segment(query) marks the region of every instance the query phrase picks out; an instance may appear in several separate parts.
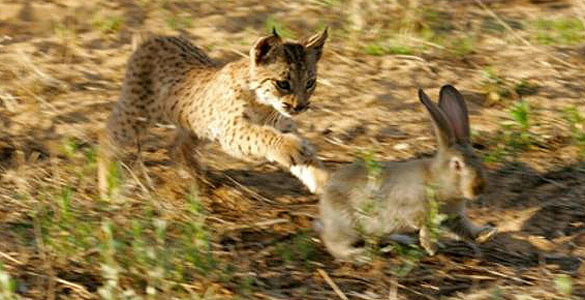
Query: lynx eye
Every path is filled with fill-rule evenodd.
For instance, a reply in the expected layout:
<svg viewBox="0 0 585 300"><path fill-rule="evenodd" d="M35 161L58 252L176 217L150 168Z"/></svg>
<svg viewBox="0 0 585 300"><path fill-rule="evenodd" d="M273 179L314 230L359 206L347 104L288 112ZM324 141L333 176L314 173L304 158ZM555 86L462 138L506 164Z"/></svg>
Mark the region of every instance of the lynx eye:
<svg viewBox="0 0 585 300"><path fill-rule="evenodd" d="M309 80L308 80L306 84L306 88L307 90L312 89L315 85L316 81L315 79L311 79Z"/></svg>
<svg viewBox="0 0 585 300"><path fill-rule="evenodd" d="M277 80L276 83L277 88L281 90L282 91L289 92L291 89L290 83L287 81L283 81Z"/></svg>

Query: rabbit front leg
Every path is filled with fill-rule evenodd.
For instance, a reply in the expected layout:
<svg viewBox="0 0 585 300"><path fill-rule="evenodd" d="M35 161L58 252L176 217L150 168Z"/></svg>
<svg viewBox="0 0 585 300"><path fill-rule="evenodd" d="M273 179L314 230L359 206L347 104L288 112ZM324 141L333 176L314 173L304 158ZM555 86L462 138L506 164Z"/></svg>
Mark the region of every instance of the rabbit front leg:
<svg viewBox="0 0 585 300"><path fill-rule="evenodd" d="M463 200L443 206L441 212L447 214L449 217L444 224L450 231L465 239L472 240L478 243L483 243L492 239L498 232L497 228L488 225L482 226L478 226L469 219L466 214L466 201Z"/></svg>
<svg viewBox="0 0 585 300"><path fill-rule="evenodd" d="M438 248L438 247L436 243L433 239L431 230L430 229L427 225L424 225L420 228L419 235L420 244L424 250L429 254L427 255L433 256L436 252Z"/></svg>
<svg viewBox="0 0 585 300"><path fill-rule="evenodd" d="M369 260L365 247L356 247L355 245L361 238L354 228L350 211L352 210L348 208L342 208L332 202L336 202L332 198L341 196L335 193L325 193L320 202L320 219L318 228L321 238L329 253L337 259L343 261L348 261L358 263L364 263Z"/></svg>
<svg viewBox="0 0 585 300"><path fill-rule="evenodd" d="M495 227L487 225L483 226L478 226L473 223L466 215L462 213L455 216L451 218L446 222L446 226L453 232L458 235L464 238L473 240L478 243L483 243L492 239L496 235L498 231Z"/></svg>
<svg viewBox="0 0 585 300"><path fill-rule="evenodd" d="M335 258L341 261L346 261L358 263L364 263L368 261L368 258L366 254L366 249L363 247L355 247L354 245L359 239L357 236L349 232L345 232L341 230L333 229L324 229L321 234L321 238L327 249Z"/></svg>

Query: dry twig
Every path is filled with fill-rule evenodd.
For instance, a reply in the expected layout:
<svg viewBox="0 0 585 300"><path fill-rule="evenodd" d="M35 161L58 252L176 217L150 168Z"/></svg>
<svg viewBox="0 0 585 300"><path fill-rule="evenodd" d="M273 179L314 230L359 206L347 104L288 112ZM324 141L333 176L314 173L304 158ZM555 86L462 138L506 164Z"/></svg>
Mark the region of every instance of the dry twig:
<svg viewBox="0 0 585 300"><path fill-rule="evenodd" d="M329 276L324 270L319 268L317 270L322 278L326 281L338 296L340 299L344 300L348 300L348 299L339 288L337 285Z"/></svg>

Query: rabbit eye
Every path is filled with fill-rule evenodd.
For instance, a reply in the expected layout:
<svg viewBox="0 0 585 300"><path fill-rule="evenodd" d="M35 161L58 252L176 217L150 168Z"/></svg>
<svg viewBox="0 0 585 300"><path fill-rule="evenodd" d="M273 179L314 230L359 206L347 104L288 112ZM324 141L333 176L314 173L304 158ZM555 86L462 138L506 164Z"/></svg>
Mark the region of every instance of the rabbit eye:
<svg viewBox="0 0 585 300"><path fill-rule="evenodd" d="M309 80L308 80L306 84L306 88L307 90L312 89L315 85L316 81L315 79L311 79Z"/></svg>
<svg viewBox="0 0 585 300"><path fill-rule="evenodd" d="M456 157L455 157L451 159L450 164L452 169L458 172L459 172L463 169L464 165L463 161L460 159Z"/></svg>
<svg viewBox="0 0 585 300"><path fill-rule="evenodd" d="M291 89L290 83L287 81L285 81L277 80L276 83L277 88L282 91L285 92L289 92Z"/></svg>

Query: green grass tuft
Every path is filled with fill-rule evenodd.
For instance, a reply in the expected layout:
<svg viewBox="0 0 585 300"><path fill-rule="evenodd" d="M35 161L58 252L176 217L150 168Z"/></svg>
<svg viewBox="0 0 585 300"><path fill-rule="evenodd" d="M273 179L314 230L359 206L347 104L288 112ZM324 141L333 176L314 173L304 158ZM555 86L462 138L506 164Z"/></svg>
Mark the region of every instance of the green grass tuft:
<svg viewBox="0 0 585 300"><path fill-rule="evenodd" d="M289 240L281 243L276 247L276 253L281 259L285 264L292 264L296 262L301 262L304 264L305 268L310 269L311 265L310 262L315 260L315 256L316 252L314 244L311 240L310 235L306 232L302 232L295 235Z"/></svg>
<svg viewBox="0 0 585 300"><path fill-rule="evenodd" d="M16 300L21 298L15 293L16 287L16 283L6 271L4 270L2 262L0 260L0 299L5 300Z"/></svg>
<svg viewBox="0 0 585 300"><path fill-rule="evenodd" d="M560 18L558 19L540 19L535 22L534 27L534 33L532 39L539 44L546 45L573 45L585 42L585 26L579 19L573 18Z"/></svg>
<svg viewBox="0 0 585 300"><path fill-rule="evenodd" d="M191 28L193 24L193 20L192 20L191 16L185 15L171 15L166 19L166 23L169 28L173 30L183 30Z"/></svg>
<svg viewBox="0 0 585 300"><path fill-rule="evenodd" d="M556 276L554 280L556 290L561 294L565 296L571 296L573 292L573 282L572 278L568 275L565 274L561 274Z"/></svg>
<svg viewBox="0 0 585 300"><path fill-rule="evenodd" d="M344 0L314 0L312 1L321 6L323 6L329 8L340 4Z"/></svg>
<svg viewBox="0 0 585 300"><path fill-rule="evenodd" d="M93 28L99 31L104 34L110 34L119 32L122 28L124 24L124 19L120 17L114 16L110 16L106 17L96 16L92 21Z"/></svg>
<svg viewBox="0 0 585 300"><path fill-rule="evenodd" d="M510 159L515 160L520 153L529 150L533 144L537 143L535 135L531 131L534 117L529 103L524 101L518 101L509 108L509 113L510 119L502 123L500 131L490 143L489 149L492 149L484 157L484 161L489 162L499 162Z"/></svg>
<svg viewBox="0 0 585 300"><path fill-rule="evenodd" d="M295 38L295 35L293 31L289 29L286 25L276 20L273 16L269 16L265 21L265 30L270 33L272 33L273 28L276 28L278 35L284 38L291 38L289 39Z"/></svg>

